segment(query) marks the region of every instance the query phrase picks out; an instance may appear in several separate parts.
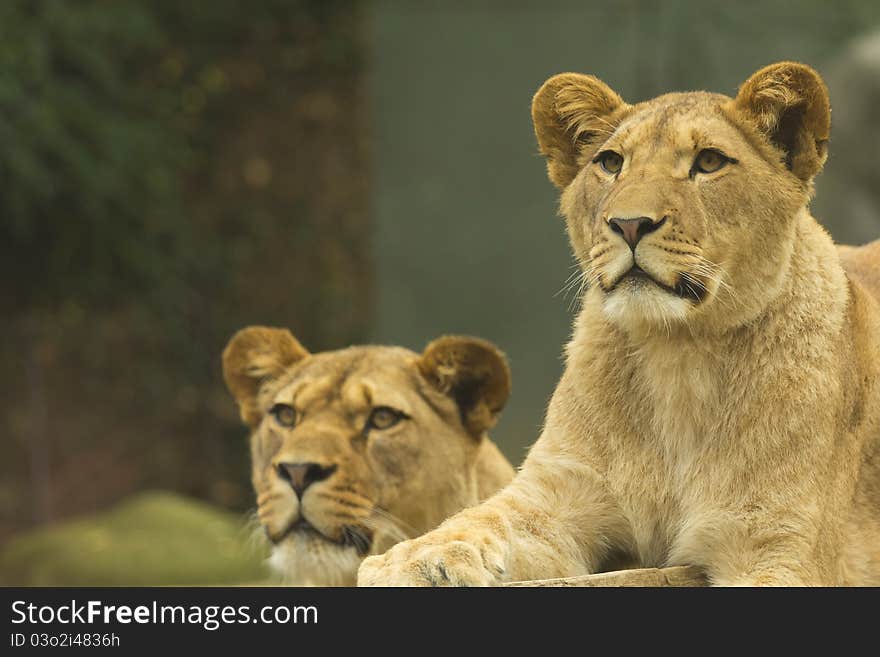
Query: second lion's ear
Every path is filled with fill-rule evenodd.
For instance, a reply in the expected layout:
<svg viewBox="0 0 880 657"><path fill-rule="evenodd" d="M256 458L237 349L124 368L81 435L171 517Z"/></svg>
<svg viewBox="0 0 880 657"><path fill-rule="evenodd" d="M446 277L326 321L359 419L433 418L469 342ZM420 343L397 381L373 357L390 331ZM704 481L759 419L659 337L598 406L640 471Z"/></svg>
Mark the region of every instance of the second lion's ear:
<svg viewBox="0 0 880 657"><path fill-rule="evenodd" d="M226 385L238 403L242 420L251 427L260 421L262 414L258 402L258 394L264 384L279 377L292 365L308 356L308 353L287 329L252 326L241 330L232 337L222 355L223 372Z"/></svg>
<svg viewBox="0 0 880 657"><path fill-rule="evenodd" d="M817 72L808 66L792 62L782 62L765 67L754 74L742 85L734 102L735 108L747 115L763 135L784 152L786 166L801 180L808 182L820 171L827 157L827 145L830 134L831 111L827 89L824 82Z"/></svg>
<svg viewBox="0 0 880 657"><path fill-rule="evenodd" d="M584 164L581 157L584 150L607 139L616 127L622 113L628 106L617 93L596 77L573 73L564 73L553 76L545 82L534 96L532 104L532 119L540 151L547 159L548 176L553 183L561 189L569 185Z"/></svg>
<svg viewBox="0 0 880 657"><path fill-rule="evenodd" d="M458 406L462 423L468 432L476 438L480 438L495 423L509 396L511 387L510 371L504 354L490 342L476 338L457 336L445 336L433 341L427 346L418 362L418 370L436 389L452 398Z"/></svg>

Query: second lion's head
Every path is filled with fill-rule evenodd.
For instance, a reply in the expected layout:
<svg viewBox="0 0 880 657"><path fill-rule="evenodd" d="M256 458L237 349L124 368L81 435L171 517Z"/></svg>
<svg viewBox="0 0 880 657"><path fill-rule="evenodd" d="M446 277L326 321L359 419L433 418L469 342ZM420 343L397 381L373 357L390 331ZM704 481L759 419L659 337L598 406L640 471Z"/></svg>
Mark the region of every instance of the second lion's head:
<svg viewBox="0 0 880 657"><path fill-rule="evenodd" d="M486 435L507 400L510 389L510 374L503 354L490 343L474 338L447 336L434 341L420 354L399 347L361 346L310 355L286 328L250 327L235 334L223 353L224 377L239 406L241 418L251 429L252 480L257 496L259 522L273 546L271 562L289 584L353 585L360 562L366 555L380 553L398 541L421 534L464 507L475 504L510 481L513 469Z"/></svg>

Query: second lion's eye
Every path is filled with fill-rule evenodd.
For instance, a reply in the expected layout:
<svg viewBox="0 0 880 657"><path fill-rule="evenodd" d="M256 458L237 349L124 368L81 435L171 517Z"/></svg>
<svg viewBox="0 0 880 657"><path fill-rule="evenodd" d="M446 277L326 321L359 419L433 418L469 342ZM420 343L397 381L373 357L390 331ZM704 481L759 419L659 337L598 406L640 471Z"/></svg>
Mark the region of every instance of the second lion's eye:
<svg viewBox="0 0 880 657"><path fill-rule="evenodd" d="M713 149L703 149L697 155L693 163L692 172L706 173L713 173L719 170L732 160L720 152Z"/></svg>
<svg viewBox="0 0 880 657"><path fill-rule="evenodd" d="M607 150L599 153L593 161L598 162L603 170L608 173L614 175L620 172L623 162L623 156L614 151Z"/></svg>
<svg viewBox="0 0 880 657"><path fill-rule="evenodd" d="M400 411L386 406L381 406L373 409L369 417L365 428L367 431L371 429L384 430L392 427L407 416Z"/></svg>
<svg viewBox="0 0 880 657"><path fill-rule="evenodd" d="M278 403L271 408L270 412L279 424L285 427L290 428L296 424L297 418L296 410L292 406L282 403Z"/></svg>

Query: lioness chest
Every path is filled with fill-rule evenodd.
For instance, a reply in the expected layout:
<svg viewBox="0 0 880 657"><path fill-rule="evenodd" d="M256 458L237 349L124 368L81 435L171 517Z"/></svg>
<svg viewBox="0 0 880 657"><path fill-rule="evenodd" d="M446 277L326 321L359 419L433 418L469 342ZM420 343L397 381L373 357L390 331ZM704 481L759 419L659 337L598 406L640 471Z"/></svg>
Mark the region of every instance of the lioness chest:
<svg viewBox="0 0 880 657"><path fill-rule="evenodd" d="M772 419L773 410L761 406L761 373L748 363L738 362L724 349L706 350L674 344L650 345L631 351L628 366L617 373L628 380L628 391L615 410L622 429L602 450L608 457L603 465L608 483L632 527L636 559L645 566L662 566L710 533L737 532L738 511L761 493L749 484L749 463L758 456L747 442L757 426Z"/></svg>

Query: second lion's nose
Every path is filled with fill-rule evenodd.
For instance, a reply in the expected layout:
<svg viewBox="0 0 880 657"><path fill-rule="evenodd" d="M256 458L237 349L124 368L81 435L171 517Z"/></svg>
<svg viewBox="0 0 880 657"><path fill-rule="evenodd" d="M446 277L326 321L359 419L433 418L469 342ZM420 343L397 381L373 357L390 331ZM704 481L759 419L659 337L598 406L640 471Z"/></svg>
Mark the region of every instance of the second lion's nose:
<svg viewBox="0 0 880 657"><path fill-rule="evenodd" d="M630 219L616 218L612 218L607 222L612 231L621 235L628 245L634 251L639 241L646 235L658 229L665 221L665 217L658 222L648 217L639 217Z"/></svg>

